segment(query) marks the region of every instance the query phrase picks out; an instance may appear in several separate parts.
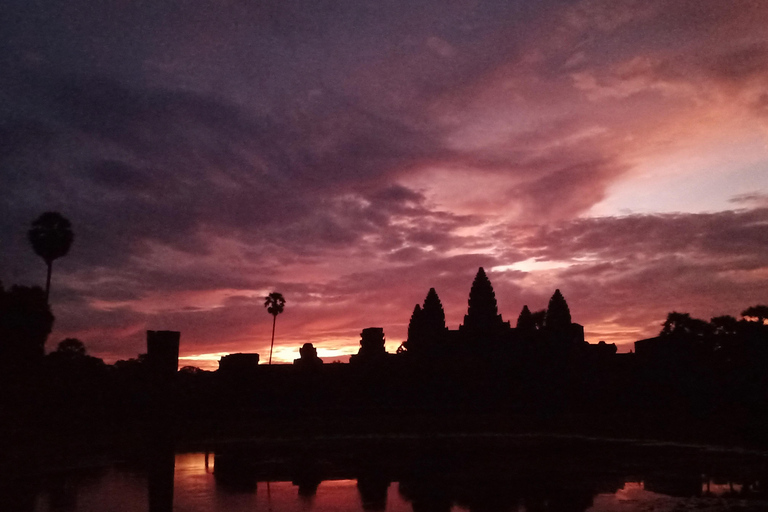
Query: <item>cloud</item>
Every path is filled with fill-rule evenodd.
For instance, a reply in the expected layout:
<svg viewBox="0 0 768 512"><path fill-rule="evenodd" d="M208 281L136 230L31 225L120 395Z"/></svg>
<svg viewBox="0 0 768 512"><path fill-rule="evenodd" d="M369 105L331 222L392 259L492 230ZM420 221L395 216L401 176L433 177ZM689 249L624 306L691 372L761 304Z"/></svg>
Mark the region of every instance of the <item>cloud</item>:
<svg viewBox="0 0 768 512"><path fill-rule="evenodd" d="M763 249L768 241L768 209L753 209L700 214L639 215L580 219L551 226L517 228L496 236L510 241L509 245L538 260L565 262L563 267L539 274L537 281L561 288L574 309L575 319L586 324L588 330L610 322L628 332L634 332L635 339L652 334L670 310L687 310L706 319L719 314L736 314L747 305L761 301L768 282L768 260Z"/></svg>
<svg viewBox="0 0 768 512"><path fill-rule="evenodd" d="M523 304L543 308L555 287L562 287L578 320L594 333L626 340L652 332L666 308L730 309L732 301L750 301L765 289L764 223L759 176L735 179L767 160L755 128L765 127L766 7L758 2L681 1L475 2L361 2L354 5L292 1L271 5L194 1L181 10L162 0L146 7L85 4L76 0L63 5L16 3L14 20L0 21L8 43L0 55L5 71L0 79L0 241L0 278L7 283L40 283L44 268L25 243L26 226L42 211L57 210L72 220L77 238L70 254L55 263L53 297L58 318L55 336L73 333L93 343L92 351L110 356L141 350L143 328L181 328L186 351L264 350L270 320L259 303L264 293L279 288L290 300L281 322L286 344L307 341L354 350L360 329L371 322L385 326L391 343L402 341L410 311L431 286L437 286L452 327L462 320L470 283L478 266L514 269L492 275L503 314L512 321ZM659 175L685 179L686 190L716 188L724 204L734 196L752 209L696 215L688 214L584 218L615 195L618 187L648 175L649 190L631 190L635 197L650 197L648 210L677 208L679 198ZM525 271L529 258L551 264L543 270ZM695 170L683 176L680 153L684 151ZM697 161L725 163L716 174Z"/></svg>
<svg viewBox="0 0 768 512"><path fill-rule="evenodd" d="M764 207L768 206L768 193L751 192L737 195L731 198L729 201L738 205Z"/></svg>
<svg viewBox="0 0 768 512"><path fill-rule="evenodd" d="M524 244L538 257L553 260L594 256L603 259L613 259L670 254L686 254L693 258L728 256L732 258L749 259L754 258L762 264L767 262L760 249L768 240L768 209L757 209L698 214L682 214L641 215L580 219L554 227L542 226L524 240Z"/></svg>
<svg viewBox="0 0 768 512"><path fill-rule="evenodd" d="M605 197L607 185L624 171L616 162L592 162L576 163L558 170L533 181L524 184L518 189L513 189L512 200L520 201L524 204L528 219L544 222L575 217L586 211Z"/></svg>
<svg viewBox="0 0 768 512"><path fill-rule="evenodd" d="M637 23L648 19L657 12L658 6L651 2L632 0L613 1L609 0L581 0L565 10L564 17L567 24L581 32L595 30L603 32L612 32L631 23Z"/></svg>

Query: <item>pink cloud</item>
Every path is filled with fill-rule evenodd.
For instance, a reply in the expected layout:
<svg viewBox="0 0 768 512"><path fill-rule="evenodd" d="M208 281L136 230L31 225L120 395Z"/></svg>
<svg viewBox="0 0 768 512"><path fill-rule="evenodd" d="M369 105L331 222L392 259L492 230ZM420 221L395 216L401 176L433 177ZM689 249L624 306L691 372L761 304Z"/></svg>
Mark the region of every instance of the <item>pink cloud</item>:
<svg viewBox="0 0 768 512"><path fill-rule="evenodd" d="M59 26L57 16L47 16L51 42L6 26L14 51L41 54L34 66L10 60L0 92L12 102L0 119L0 184L14 200L1 206L0 235L5 243L0 265L4 282L37 283L42 274L24 242L24 228L38 212L57 208L72 219L78 237L71 254L57 263L54 294L57 323L51 343L67 335L81 336L97 356L128 357L141 351L145 328L180 328L184 354L266 349L270 325L259 299L266 291L279 290L289 298L288 308L277 322L281 348L314 341L321 348L355 351L360 328L384 326L392 351L403 338L412 307L435 285L453 328L461 321L471 280L478 266L508 268L491 274L503 314L513 322L523 303L540 309L558 286L591 337L623 342L653 333L667 310L689 308L696 315L736 313L766 291L762 171L768 158L765 148L768 8L760 2L587 0L578 2L377 5L362 3L342 12L289 2L270 9L242 4L209 16L195 5L168 18L148 19L142 11L126 7L123 17L136 30L118 41L107 30L115 28L105 8L66 11L81 32ZM608 214L640 204L646 211L707 210L711 213L590 218L601 204ZM754 209L723 212L735 195ZM549 267L529 272L522 263L534 258ZM701 195L700 206L682 200Z"/></svg>

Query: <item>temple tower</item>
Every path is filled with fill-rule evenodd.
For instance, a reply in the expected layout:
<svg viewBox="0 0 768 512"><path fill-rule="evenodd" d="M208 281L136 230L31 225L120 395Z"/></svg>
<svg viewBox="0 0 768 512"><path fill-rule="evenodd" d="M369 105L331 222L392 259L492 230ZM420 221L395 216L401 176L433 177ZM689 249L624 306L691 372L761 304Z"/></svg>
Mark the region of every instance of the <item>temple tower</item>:
<svg viewBox="0 0 768 512"><path fill-rule="evenodd" d="M362 330L360 343L360 347L358 354L350 356L350 363L376 363L386 360L388 354L385 348L385 337L383 328L379 327L370 327Z"/></svg>
<svg viewBox="0 0 768 512"><path fill-rule="evenodd" d="M405 345L408 351L413 354L419 354L431 352L435 349L439 347L441 342L445 339L447 330L445 322L445 314L442 305L435 289L431 287L424 301L423 308L416 304L408 329L408 339Z"/></svg>
<svg viewBox="0 0 768 512"><path fill-rule="evenodd" d="M494 291L490 281L485 273L484 269L480 267L473 282L469 295L468 306L468 312L464 318L464 323L460 326L460 330L472 336L489 337L494 337L510 329L509 323L503 321L502 317L498 312L497 304Z"/></svg>

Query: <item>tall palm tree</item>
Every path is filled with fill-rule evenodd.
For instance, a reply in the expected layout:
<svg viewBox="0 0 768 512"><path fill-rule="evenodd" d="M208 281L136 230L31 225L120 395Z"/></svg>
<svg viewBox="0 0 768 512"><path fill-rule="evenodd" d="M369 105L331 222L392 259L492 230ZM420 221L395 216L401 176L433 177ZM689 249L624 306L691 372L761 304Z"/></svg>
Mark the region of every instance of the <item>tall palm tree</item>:
<svg viewBox="0 0 768 512"><path fill-rule="evenodd" d="M43 259L47 266L47 275L45 293L46 301L48 301L50 289L52 266L53 261L67 254L73 241L74 237L69 220L57 212L45 212L33 222L28 233L28 238L35 253Z"/></svg>
<svg viewBox="0 0 768 512"><path fill-rule="evenodd" d="M274 342L275 326L277 315L283 312L286 301L281 293L275 292L271 292L265 299L264 306L266 307L269 314L273 315L272 339L270 348L269 365L271 365L272 354Z"/></svg>

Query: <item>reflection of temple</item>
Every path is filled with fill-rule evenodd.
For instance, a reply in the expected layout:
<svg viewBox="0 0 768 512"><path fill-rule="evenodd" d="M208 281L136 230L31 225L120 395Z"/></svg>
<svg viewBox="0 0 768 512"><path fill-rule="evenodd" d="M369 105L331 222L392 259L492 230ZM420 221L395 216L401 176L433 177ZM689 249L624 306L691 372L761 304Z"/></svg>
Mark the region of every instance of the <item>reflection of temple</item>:
<svg viewBox="0 0 768 512"><path fill-rule="evenodd" d="M389 479L375 472L368 472L358 477L357 486L359 492L363 510L370 511L382 511L386 509L387 497L387 493L390 483Z"/></svg>
<svg viewBox="0 0 768 512"><path fill-rule="evenodd" d="M324 481L355 481L361 509L372 511L386 510L395 488L401 499L410 503L413 511L448 511L457 506L470 511L505 511L528 510L582 512L592 506L594 496L599 493L614 493L625 484L619 468L622 460L590 452L589 459L598 462L588 471L572 473L584 463L584 449L593 448L589 443L578 446L540 444L536 441L497 445L492 448L473 439L454 440L437 444L422 439L387 442L356 443L329 441L327 445L315 444L311 449L306 446L233 445L216 453L215 480L217 489L229 493L256 493L257 482L292 482L298 499L310 504ZM327 506L332 497L325 493L323 503Z"/></svg>

